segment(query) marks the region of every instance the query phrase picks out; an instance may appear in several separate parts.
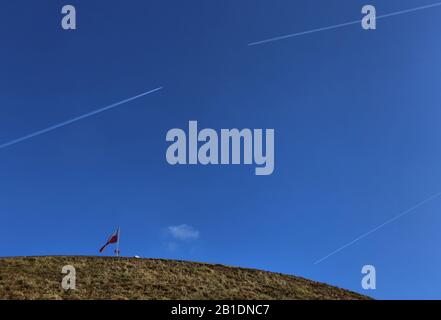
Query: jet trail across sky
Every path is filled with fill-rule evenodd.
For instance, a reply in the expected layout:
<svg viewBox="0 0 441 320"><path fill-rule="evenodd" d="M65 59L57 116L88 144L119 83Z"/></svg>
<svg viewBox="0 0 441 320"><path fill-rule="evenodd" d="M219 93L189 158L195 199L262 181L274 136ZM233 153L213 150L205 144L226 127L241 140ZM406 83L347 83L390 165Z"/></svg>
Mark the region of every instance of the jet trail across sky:
<svg viewBox="0 0 441 320"><path fill-rule="evenodd" d="M340 28L361 23L362 19L358 20L324 27L323 27L301 32L280 36L267 39L260 41L249 43L248 46L254 46L267 43L278 41L286 39L314 33L328 30ZM376 18L377 20L409 13L441 6L441 2L437 2L432 4L413 8L394 12L382 15L378 15Z"/></svg>
<svg viewBox="0 0 441 320"><path fill-rule="evenodd" d="M320 259L314 262L315 265L319 264L327 259L343 250L361 240L381 229L386 226L411 213L422 206L440 197L441 197L441 191L440 193L435 194L428 198L422 201L410 208L404 211L374 228L342 246Z"/></svg>
<svg viewBox="0 0 441 320"><path fill-rule="evenodd" d="M0 150L27 140L41 135L55 130L62 127L66 126L70 124L84 119L119 106L132 101L153 93L158 91L162 89L162 86L135 96L115 103L74 118L54 125L44 129L35 132L14 140L5 143L0 145Z"/></svg>

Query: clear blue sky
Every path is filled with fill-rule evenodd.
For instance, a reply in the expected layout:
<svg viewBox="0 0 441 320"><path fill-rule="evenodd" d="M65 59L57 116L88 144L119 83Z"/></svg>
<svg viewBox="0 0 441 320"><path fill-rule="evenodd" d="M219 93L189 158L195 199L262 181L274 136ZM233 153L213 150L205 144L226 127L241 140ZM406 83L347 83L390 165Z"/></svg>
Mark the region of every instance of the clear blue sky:
<svg viewBox="0 0 441 320"><path fill-rule="evenodd" d="M316 260L441 190L440 99L441 7L380 20L375 32L366 32L356 25L252 47L247 43L277 36L360 19L363 1L311 1L203 0L181 1L16 1L3 1L0 7L0 144L162 85L160 92L0 151L0 255L94 255L118 224L122 230L121 249L123 255L193 260L257 268L304 276L382 298L441 298L440 199L436 199L315 266ZM276 162L274 175L259 178L251 166L169 166L165 160L167 130L186 127L189 120L197 120L200 126L214 128L274 128L276 132ZM376 5L379 14L430 4L430 0L368 1ZM61 30L61 8L65 4L77 5L78 30L71 32ZM377 266L377 291L365 293L361 287L361 267L368 263ZM187 224L199 232L199 236L186 240L174 239L167 228Z"/></svg>

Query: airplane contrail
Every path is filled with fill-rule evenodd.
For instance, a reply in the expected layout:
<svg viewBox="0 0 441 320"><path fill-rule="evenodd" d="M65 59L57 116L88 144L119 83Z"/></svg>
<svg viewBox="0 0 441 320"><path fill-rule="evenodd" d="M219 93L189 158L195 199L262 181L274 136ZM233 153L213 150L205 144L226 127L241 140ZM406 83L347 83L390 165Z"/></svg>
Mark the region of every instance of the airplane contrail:
<svg viewBox="0 0 441 320"><path fill-rule="evenodd" d="M351 241L342 246L320 259L314 262L315 265L320 263L348 247L365 238L375 232L379 230L389 224L396 221L404 216L409 214L418 208L426 204L431 201L432 201L441 196L441 191L440 193L435 194L428 198L418 203L412 207L404 211L392 218L388 220L367 232L363 234Z"/></svg>
<svg viewBox="0 0 441 320"><path fill-rule="evenodd" d="M249 43L248 46L254 46L267 43L272 42L278 41L286 39L300 36L314 33L328 30L340 28L361 23L362 19L358 20L324 27L323 27L305 31L291 34L284 35L267 39L260 41ZM401 15L413 12L432 8L436 7L441 6L441 2L437 2L432 4L413 8L394 12L382 15L377 16L376 19L382 19L390 17L395 16Z"/></svg>
<svg viewBox="0 0 441 320"><path fill-rule="evenodd" d="M52 131L70 124L92 116L97 114L119 106L121 105L140 98L160 90L164 87L159 87L152 90L148 91L127 99L123 100L107 106L68 120L51 126L47 128L40 130L22 137L5 143L0 145L0 149L2 149L41 135Z"/></svg>

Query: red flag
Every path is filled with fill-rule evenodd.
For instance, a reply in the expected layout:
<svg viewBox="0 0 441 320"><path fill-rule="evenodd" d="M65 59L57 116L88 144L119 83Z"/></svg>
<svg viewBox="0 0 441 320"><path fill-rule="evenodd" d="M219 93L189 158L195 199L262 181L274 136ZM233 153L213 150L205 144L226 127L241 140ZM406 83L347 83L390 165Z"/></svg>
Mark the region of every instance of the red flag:
<svg viewBox="0 0 441 320"><path fill-rule="evenodd" d="M119 227L118 230L113 234L112 235L108 240L104 246L103 245L99 251L101 254L109 244L117 243L118 242L119 232Z"/></svg>

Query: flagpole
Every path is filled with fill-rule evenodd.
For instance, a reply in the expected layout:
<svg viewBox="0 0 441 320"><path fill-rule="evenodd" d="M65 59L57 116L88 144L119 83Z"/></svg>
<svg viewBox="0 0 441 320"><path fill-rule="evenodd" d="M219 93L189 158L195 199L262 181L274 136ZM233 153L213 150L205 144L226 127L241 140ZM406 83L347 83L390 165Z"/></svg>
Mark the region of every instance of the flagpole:
<svg viewBox="0 0 441 320"><path fill-rule="evenodd" d="M117 237L117 241L116 256L119 257L120 255L119 244L120 246L120 228L118 225Z"/></svg>

